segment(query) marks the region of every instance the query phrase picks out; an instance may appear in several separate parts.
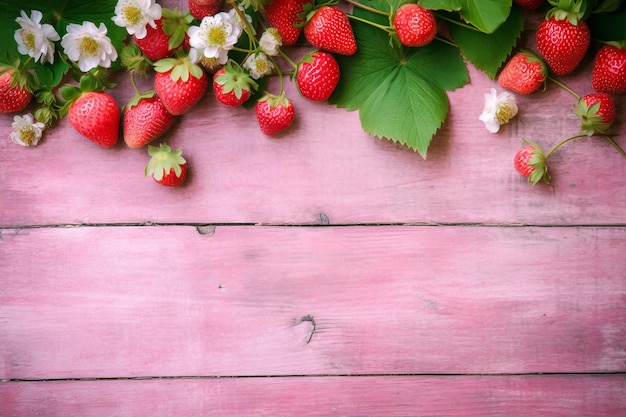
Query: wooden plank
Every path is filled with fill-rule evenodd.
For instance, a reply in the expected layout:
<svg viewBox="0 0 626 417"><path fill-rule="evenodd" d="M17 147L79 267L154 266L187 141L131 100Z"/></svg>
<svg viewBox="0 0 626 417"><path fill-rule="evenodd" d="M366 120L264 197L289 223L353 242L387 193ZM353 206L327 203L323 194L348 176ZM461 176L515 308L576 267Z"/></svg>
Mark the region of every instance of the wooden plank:
<svg viewBox="0 0 626 417"><path fill-rule="evenodd" d="M622 376L569 376L454 376L444 377L438 376L285 378L241 378L182 380L151 380L75 381L0 383L0 399L3 405L0 413L2 417L66 416L71 415L86 417L114 416L125 417L148 415L153 417L190 416L369 416L399 417L414 416L481 417L513 416L528 417L554 417L558 416L599 417L626 415L626 379Z"/></svg>
<svg viewBox="0 0 626 417"><path fill-rule="evenodd" d="M459 227L218 227L200 234L192 227L175 227L92 227L3 230L0 254L0 379L27 379L218 375L435 374L567 372L626 372L626 228Z"/></svg>

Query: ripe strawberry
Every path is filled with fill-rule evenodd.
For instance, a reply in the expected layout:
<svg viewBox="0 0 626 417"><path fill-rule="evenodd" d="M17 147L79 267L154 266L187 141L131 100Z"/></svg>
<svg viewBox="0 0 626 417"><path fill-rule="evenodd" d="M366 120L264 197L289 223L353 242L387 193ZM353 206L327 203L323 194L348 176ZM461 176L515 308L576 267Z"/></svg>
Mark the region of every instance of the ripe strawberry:
<svg viewBox="0 0 626 417"><path fill-rule="evenodd" d="M621 94L626 93L626 44L620 47L616 46L620 44L609 44L602 47L598 52L594 60L592 68L592 86L596 92L601 92L611 94Z"/></svg>
<svg viewBox="0 0 626 417"><path fill-rule="evenodd" d="M352 27L348 18L342 10L335 6L322 6L313 13L304 26L304 35L311 45L329 52L344 55L352 55L356 53L357 47Z"/></svg>
<svg viewBox="0 0 626 417"><path fill-rule="evenodd" d="M256 114L260 129L265 135L274 135L288 128L292 123L295 117L295 111L293 103L282 93L277 96L272 94L268 94L259 100L256 105Z"/></svg>
<svg viewBox="0 0 626 417"><path fill-rule="evenodd" d="M241 105L248 100L252 93L252 88L259 87L249 74L242 70L240 66L232 61L229 61L224 67L219 69L213 76L213 88L216 99L221 103L227 106L235 107Z"/></svg>
<svg viewBox="0 0 626 417"><path fill-rule="evenodd" d="M533 11L538 9L544 4L544 0L515 0L515 2L523 8L527 10Z"/></svg>
<svg viewBox="0 0 626 417"><path fill-rule="evenodd" d="M399 7L393 18L393 26L402 45L410 47L417 47L427 45L436 37L437 31L437 23L434 13L430 10L425 9L417 4L413 3L407 3Z"/></svg>
<svg viewBox="0 0 626 417"><path fill-rule="evenodd" d="M121 114L118 106L114 99L108 94L104 92L91 91L82 93L76 100L72 102L68 110L68 122L77 132L99 145L108 148L115 146L118 140Z"/></svg>
<svg viewBox="0 0 626 417"><path fill-rule="evenodd" d="M165 143L161 143L159 148L148 144L148 152L151 158L145 169L145 176L149 175L158 183L165 186L179 186L183 184L186 178L187 168L187 162L182 155L182 148L174 151Z"/></svg>
<svg viewBox="0 0 626 417"><path fill-rule="evenodd" d="M547 68L541 59L531 52L517 52L506 64L498 76L498 83L504 88L520 94L529 94L535 92L544 84L547 74Z"/></svg>
<svg viewBox="0 0 626 417"><path fill-rule="evenodd" d="M265 9L265 17L269 27L275 27L282 38L283 45L287 46L295 44L298 40L301 34L304 21L303 17L305 4L314 2L311 0L273 0Z"/></svg>
<svg viewBox="0 0 626 417"><path fill-rule="evenodd" d="M300 64L297 72L296 81L297 86L301 94L308 99L315 101L325 101L332 95L338 83L340 76L340 69L336 60L331 54L321 51L316 51L306 56Z"/></svg>
<svg viewBox="0 0 626 417"><path fill-rule="evenodd" d="M20 82L15 77L15 71L12 69L0 68L0 113L9 113L18 112L26 108L34 96L25 86L20 86Z"/></svg>
<svg viewBox="0 0 626 417"><path fill-rule="evenodd" d="M123 119L123 137L126 144L132 148L139 148L144 146L161 136L170 129L176 117L169 113L157 95L151 96L138 96L129 103L124 110Z"/></svg>
<svg viewBox="0 0 626 417"><path fill-rule="evenodd" d="M513 162L515 170L524 177L528 177L528 181L533 185L537 184L541 180L549 184L550 180L550 176L545 161L545 155L542 149L538 144L528 141L524 141L529 144L516 151Z"/></svg>
<svg viewBox="0 0 626 417"><path fill-rule="evenodd" d="M208 86L208 78L203 70L197 65L192 63L187 55L179 58L167 58L160 60L155 63L155 73L154 84L155 90L166 108L172 115L180 115L186 112L194 106L203 96Z"/></svg>
<svg viewBox="0 0 626 417"><path fill-rule="evenodd" d="M581 133L591 136L596 131L603 131L609 128L616 118L616 109L612 95L604 93L592 93L581 97L575 109L575 113L581 120L582 124L581 129Z"/></svg>
<svg viewBox="0 0 626 417"><path fill-rule="evenodd" d="M581 9L583 2L567 0L571 6L569 10L564 10L557 7L550 10L538 28L536 35L536 43L538 51L552 71L558 75L566 75L572 72L579 64L589 48L590 42L590 33L589 28L585 21L581 20L583 13Z"/></svg>
<svg viewBox="0 0 626 417"><path fill-rule="evenodd" d="M188 0L188 5L190 13L195 19L201 20L207 16L213 16L219 12L223 5L224 0Z"/></svg>
<svg viewBox="0 0 626 417"><path fill-rule="evenodd" d="M147 32L146 36L141 39L136 38L136 36L133 37L135 43L140 49L145 56L154 61L167 57L173 52L175 48L170 48L169 44L170 38L163 30L162 24L164 19L160 19L156 21L156 29L149 25L146 26Z"/></svg>

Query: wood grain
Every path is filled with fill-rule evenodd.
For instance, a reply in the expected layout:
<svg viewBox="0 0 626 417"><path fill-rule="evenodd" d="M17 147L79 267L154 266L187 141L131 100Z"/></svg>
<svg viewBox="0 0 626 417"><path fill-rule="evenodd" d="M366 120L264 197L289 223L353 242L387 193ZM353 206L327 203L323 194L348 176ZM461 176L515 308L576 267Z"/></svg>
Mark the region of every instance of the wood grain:
<svg viewBox="0 0 626 417"><path fill-rule="evenodd" d="M623 256L626 234L624 228L431 227L230 227L198 232L192 227L139 227L55 228L3 231L0 256L0 379L23 379L181 376L397 374L571 373L626 372L626 261Z"/></svg>

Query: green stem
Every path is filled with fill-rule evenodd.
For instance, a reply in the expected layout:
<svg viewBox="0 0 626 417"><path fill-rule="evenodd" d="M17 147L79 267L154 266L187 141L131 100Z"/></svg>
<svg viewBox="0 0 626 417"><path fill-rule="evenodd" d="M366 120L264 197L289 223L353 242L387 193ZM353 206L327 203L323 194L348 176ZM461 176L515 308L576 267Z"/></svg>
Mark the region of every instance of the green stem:
<svg viewBox="0 0 626 417"><path fill-rule="evenodd" d="M279 49L279 53L282 57L284 59L295 69L293 70L297 70L298 66L286 53L284 53L282 49Z"/></svg>
<svg viewBox="0 0 626 417"><path fill-rule="evenodd" d="M227 2L235 11L238 15L244 26L245 24L245 30L248 34L249 42L253 45L255 50L258 46L256 42L256 38L254 34L254 30L250 23L247 19L245 14L239 7L239 6L235 0L227 0Z"/></svg>
<svg viewBox="0 0 626 417"><path fill-rule="evenodd" d="M391 13L389 13L364 5L353 0L345 0L345 2L355 7L377 14L389 17Z"/></svg>
<svg viewBox="0 0 626 417"><path fill-rule="evenodd" d="M603 136L625 159L626 157L626 151L617 144L610 136L607 135Z"/></svg>
<svg viewBox="0 0 626 417"><path fill-rule="evenodd" d="M130 75L131 83L136 93L136 95L140 95L142 93L140 92L135 79L135 71L130 71Z"/></svg>
<svg viewBox="0 0 626 417"><path fill-rule="evenodd" d="M349 14L346 15L351 19L364 23L368 24L372 26L385 31L389 33L393 33L394 29L390 26L386 26L372 22L366 19L365 19Z"/></svg>
<svg viewBox="0 0 626 417"><path fill-rule="evenodd" d="M475 31L482 33L485 33L476 27L468 24L466 24L461 22L454 19L449 18L446 16L439 13L436 13L437 18L467 29Z"/></svg>
<svg viewBox="0 0 626 417"><path fill-rule="evenodd" d="M453 47L458 48L458 45L453 42L441 37L437 36L436 37L437 40Z"/></svg>
<svg viewBox="0 0 626 417"><path fill-rule="evenodd" d="M553 77L548 77L549 80L572 95L577 99L581 98L579 94L578 94L566 85Z"/></svg>
<svg viewBox="0 0 626 417"><path fill-rule="evenodd" d="M546 159L555 151L561 146L566 143L573 140L586 137L590 137L588 135L584 134L579 134L563 140L558 143L544 155Z"/></svg>

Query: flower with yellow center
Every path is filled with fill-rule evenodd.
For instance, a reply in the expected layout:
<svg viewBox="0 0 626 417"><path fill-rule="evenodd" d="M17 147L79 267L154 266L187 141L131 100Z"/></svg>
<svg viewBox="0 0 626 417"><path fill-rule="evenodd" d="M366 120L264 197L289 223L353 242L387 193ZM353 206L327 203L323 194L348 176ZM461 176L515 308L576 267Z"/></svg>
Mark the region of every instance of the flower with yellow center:
<svg viewBox="0 0 626 417"><path fill-rule="evenodd" d="M23 10L21 16L15 19L21 28L15 31L14 38L17 43L19 53L30 56L37 62L45 63L47 62L54 63L55 44L52 42L60 40L60 37L51 24L41 24L42 16L42 12L32 9L30 19Z"/></svg>
<svg viewBox="0 0 626 417"><path fill-rule="evenodd" d="M483 111L479 118L482 121L489 132L494 133L498 132L501 125L508 123L518 112L515 96L507 92L505 92L498 94L495 88L491 88L490 92L484 95L485 103Z"/></svg>
<svg viewBox="0 0 626 417"><path fill-rule="evenodd" d="M63 36L61 43L68 58L74 62L77 62L80 70L86 72L93 68L100 66L106 68L111 67L111 62L116 60L118 56L117 52L113 46L110 39L107 35L107 27L102 22L97 28L93 22L83 22L83 25L73 24L67 25L67 34Z"/></svg>
<svg viewBox="0 0 626 417"><path fill-rule="evenodd" d="M262 77L271 73L274 68L273 64L271 62L268 58L266 54L262 52L258 52L249 56L242 65L242 67L249 70L251 75L253 79L258 79Z"/></svg>
<svg viewBox="0 0 626 417"><path fill-rule="evenodd" d="M130 35L134 35L138 39L143 39L147 33L146 25L150 25L152 28L156 28L156 21L162 18L162 10L160 5L155 3L155 0L119 0L115 8L115 15L112 19L117 26L124 27Z"/></svg>
<svg viewBox="0 0 626 417"><path fill-rule="evenodd" d="M280 47L282 46L282 38L278 30L274 27L270 27L263 33L259 41L259 44L262 50L267 54L271 56L275 56L279 54Z"/></svg>
<svg viewBox="0 0 626 417"><path fill-rule="evenodd" d="M193 62L198 62L202 56L209 58L216 58L220 64L225 64L228 59L228 53L234 46L237 42L242 31L240 27L234 24L232 18L228 13L220 12L213 16L207 16L203 18L199 26L192 26L188 29L189 41L191 48L189 55Z"/></svg>
<svg viewBox="0 0 626 417"><path fill-rule="evenodd" d="M14 143L23 146L36 146L41 139L45 125L40 122L35 122L32 114L27 114L23 116L16 115L12 124L13 131L10 133L10 137Z"/></svg>

